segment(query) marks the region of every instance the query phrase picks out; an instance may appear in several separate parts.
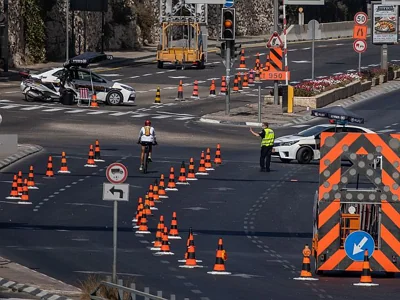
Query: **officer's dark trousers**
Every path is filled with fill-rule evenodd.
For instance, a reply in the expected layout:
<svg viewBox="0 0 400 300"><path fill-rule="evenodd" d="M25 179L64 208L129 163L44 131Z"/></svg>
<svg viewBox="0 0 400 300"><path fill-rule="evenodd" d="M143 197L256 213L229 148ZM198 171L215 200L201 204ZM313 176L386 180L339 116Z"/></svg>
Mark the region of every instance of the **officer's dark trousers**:
<svg viewBox="0 0 400 300"><path fill-rule="evenodd" d="M260 165L261 169L266 169L264 170L268 171L270 170L270 166L272 150L273 147L271 146L262 146L261 149L260 161Z"/></svg>

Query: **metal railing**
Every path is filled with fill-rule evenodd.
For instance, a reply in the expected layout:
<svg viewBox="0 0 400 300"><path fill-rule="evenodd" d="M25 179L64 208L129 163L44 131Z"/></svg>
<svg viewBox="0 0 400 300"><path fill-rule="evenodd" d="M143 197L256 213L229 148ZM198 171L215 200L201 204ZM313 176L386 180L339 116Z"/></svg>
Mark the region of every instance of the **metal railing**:
<svg viewBox="0 0 400 300"><path fill-rule="evenodd" d="M134 300L144 299L145 300L176 300L176 296L172 294L169 299L162 297L162 291L157 291L157 295L150 294L150 288L145 286L144 291L140 291L136 289L136 283L130 283L130 287L125 287L123 284L123 280L121 279L118 280L118 284L111 283L111 278L107 278L107 281L102 281L99 285L90 295L90 299L95 300L110 300L96 295L102 286L116 289L118 296L118 300L123 300L126 293L129 295L129 299ZM183 299L188 300L188 298Z"/></svg>

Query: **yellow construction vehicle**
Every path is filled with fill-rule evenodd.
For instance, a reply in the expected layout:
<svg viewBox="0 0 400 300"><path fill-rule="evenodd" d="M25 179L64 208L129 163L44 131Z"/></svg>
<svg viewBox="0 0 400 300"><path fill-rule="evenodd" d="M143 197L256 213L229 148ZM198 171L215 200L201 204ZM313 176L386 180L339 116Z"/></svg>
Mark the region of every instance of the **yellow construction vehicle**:
<svg viewBox="0 0 400 300"><path fill-rule="evenodd" d="M164 62L172 63L183 68L188 65L195 66L200 69L205 69L206 55L200 23L187 21L170 21L168 22L162 22L162 35L157 50L157 58L158 68L163 68Z"/></svg>

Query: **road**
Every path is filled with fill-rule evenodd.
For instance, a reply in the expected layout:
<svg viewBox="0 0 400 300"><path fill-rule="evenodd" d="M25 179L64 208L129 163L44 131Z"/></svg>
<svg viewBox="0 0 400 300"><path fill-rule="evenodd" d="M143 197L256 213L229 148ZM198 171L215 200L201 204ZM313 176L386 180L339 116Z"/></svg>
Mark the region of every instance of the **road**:
<svg viewBox="0 0 400 300"><path fill-rule="evenodd" d="M86 112L67 113L63 110L43 111L61 107L54 105L24 111L20 105L5 109L6 105L25 104L7 94L9 102L3 102L1 133L19 133L19 142L43 145L45 151L11 166L0 173L0 189L1 229L0 254L21 264L71 284L79 285L78 280L85 280L88 274L110 274L112 261L112 203L101 199L106 166L115 160L123 163L129 168L130 202L119 204L118 267L119 276L136 284L140 288L151 287L152 293L162 289L164 297L174 293L178 299L294 299L301 295L305 298L338 299L366 299L395 298L398 294L398 279L374 278L381 286L373 289L354 288L352 284L359 281L359 277L320 277L319 281L308 284L292 280L300 274L303 246L311 243L313 197L318 185L318 164L302 165L273 162L271 173L260 173L258 169L259 139L250 135L247 128L208 125L196 122L196 118L175 120L180 117L154 118L157 108L143 112L148 116L110 115L129 111L133 108L100 108L111 113L90 114ZM182 160L187 164L192 156L198 164L201 151L210 146L213 157L217 142L221 144L224 164L189 186L178 186L179 192L171 192L149 219L150 235L136 236L131 221L135 213L137 199L144 196L149 186L163 174L167 177L170 167L174 167L177 178ZM393 93L354 105L352 109L366 118L366 127L388 133L398 131L398 99L400 92ZM144 118L152 118L160 141L154 152L154 161L147 175L139 173L138 149L134 143ZM155 237L155 230L160 214L164 216L169 227L173 211L177 213L181 240L170 240L173 256L156 257L148 248ZM31 164L35 167L35 180L40 190L30 190L30 199L34 205L17 205L12 201L5 199L9 193L13 174L21 170L26 174ZM178 260L184 256L187 233L190 226L195 232L196 256L204 267L197 269L182 269ZM207 104L216 107L222 100L209 99L199 102L182 103L161 108L170 113L198 116L196 109L207 111ZM218 238L222 238L228 257L226 268L233 276L217 276L206 274L213 268ZM71 174L56 174L55 179L44 179L48 155L53 155L55 172L60 168L61 151L66 151ZM89 145L93 143L99 138L105 164L100 162L97 168L85 168ZM307 124L275 129L277 136L290 134L326 120L318 120ZM150 109L150 96L147 103L138 104L141 108ZM151 65L137 72L153 72ZM204 70L204 76L214 76L214 71ZM150 79L142 85L150 88ZM117 70L121 72L135 72L128 69Z"/></svg>

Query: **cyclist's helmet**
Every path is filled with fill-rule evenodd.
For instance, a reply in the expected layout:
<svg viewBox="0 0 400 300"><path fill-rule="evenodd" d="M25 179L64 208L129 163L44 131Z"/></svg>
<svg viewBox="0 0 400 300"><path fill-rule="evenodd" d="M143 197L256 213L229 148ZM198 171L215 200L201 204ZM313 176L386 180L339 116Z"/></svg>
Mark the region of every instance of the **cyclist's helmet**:
<svg viewBox="0 0 400 300"><path fill-rule="evenodd" d="M150 126L151 125L151 121L150 120L146 120L145 122L145 126Z"/></svg>

